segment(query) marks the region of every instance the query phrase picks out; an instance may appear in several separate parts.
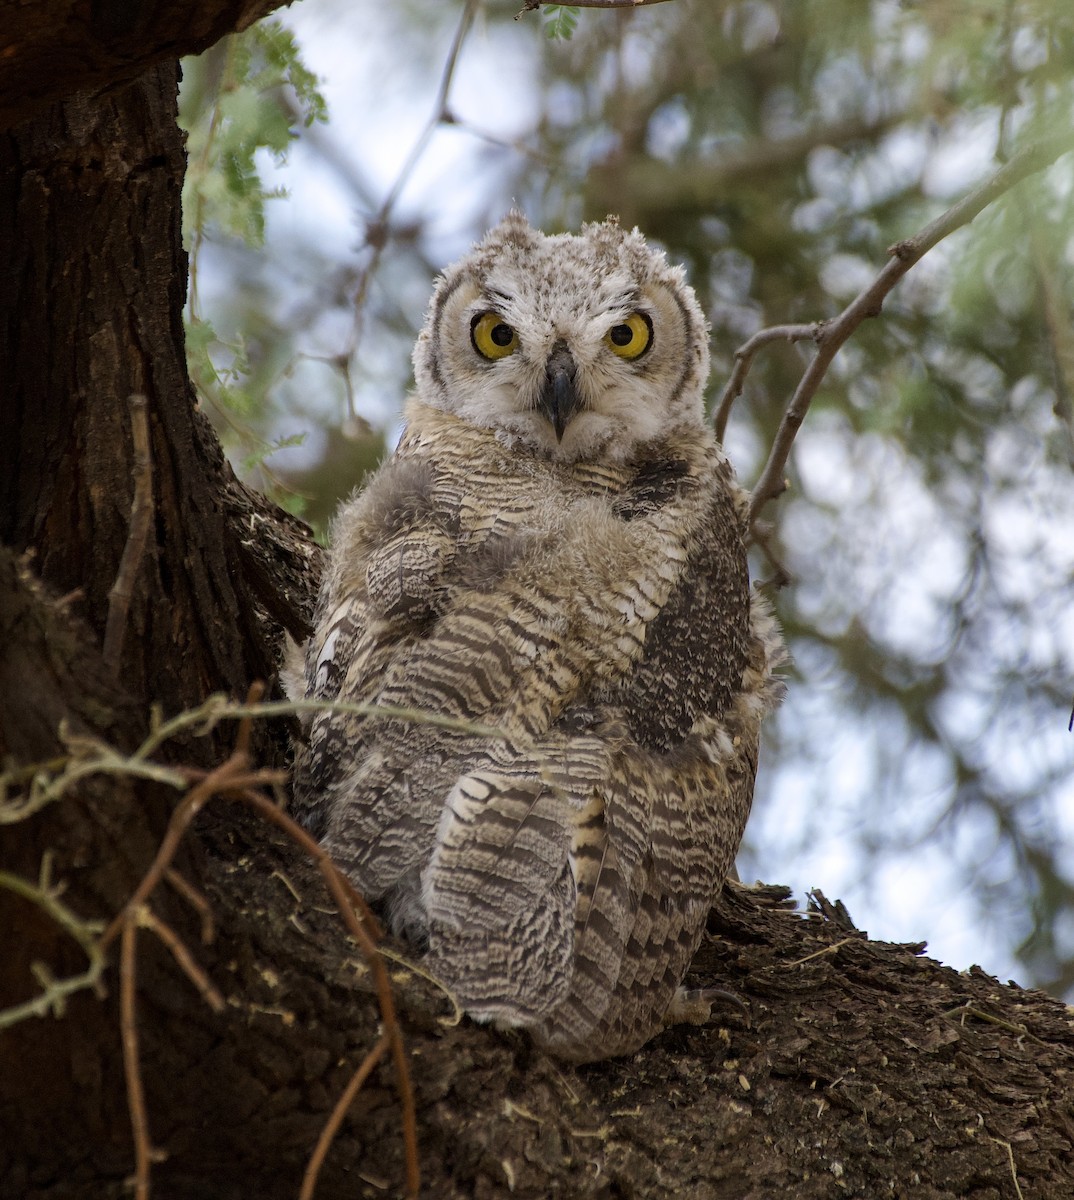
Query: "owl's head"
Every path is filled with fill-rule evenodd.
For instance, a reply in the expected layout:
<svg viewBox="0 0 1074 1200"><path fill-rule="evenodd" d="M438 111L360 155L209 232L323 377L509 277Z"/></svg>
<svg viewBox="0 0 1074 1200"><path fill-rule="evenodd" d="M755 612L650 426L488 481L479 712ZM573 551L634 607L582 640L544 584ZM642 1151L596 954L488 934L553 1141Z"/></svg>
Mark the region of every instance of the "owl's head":
<svg viewBox="0 0 1074 1200"><path fill-rule="evenodd" d="M439 280L414 355L418 398L470 422L496 431L503 441L566 462L597 456L625 459L648 443L701 424L702 391L708 372L707 324L682 268L669 266L663 254L650 248L639 231L625 232L614 218L584 226L580 234L547 236L531 228L522 214L514 211Z"/></svg>

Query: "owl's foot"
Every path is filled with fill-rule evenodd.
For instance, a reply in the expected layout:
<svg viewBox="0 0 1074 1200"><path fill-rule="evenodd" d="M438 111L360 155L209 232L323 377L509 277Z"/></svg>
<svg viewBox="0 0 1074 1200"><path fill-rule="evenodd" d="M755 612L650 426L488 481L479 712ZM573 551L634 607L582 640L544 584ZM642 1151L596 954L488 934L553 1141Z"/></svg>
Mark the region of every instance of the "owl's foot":
<svg viewBox="0 0 1074 1200"><path fill-rule="evenodd" d="M679 1024L705 1025L712 1019L712 1007L718 1000L739 1008L749 1025L750 1015L745 1002L736 994L722 989L714 988L687 988L680 985L672 998L664 1017L664 1024L668 1026Z"/></svg>

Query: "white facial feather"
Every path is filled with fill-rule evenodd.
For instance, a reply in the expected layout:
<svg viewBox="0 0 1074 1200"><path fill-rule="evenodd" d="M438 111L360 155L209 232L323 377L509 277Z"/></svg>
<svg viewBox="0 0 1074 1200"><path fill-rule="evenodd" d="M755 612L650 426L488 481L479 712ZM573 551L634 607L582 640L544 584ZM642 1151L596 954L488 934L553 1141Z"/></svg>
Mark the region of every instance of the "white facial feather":
<svg viewBox="0 0 1074 1200"><path fill-rule="evenodd" d="M646 444L702 421L702 391L708 371L707 324L680 267L669 267L663 254L650 248L637 230L625 233L614 219L585 226L580 234L548 236L531 228L520 214L512 213L439 281L414 357L419 398L474 424L497 430L500 440L564 462L593 458L624 459ZM559 437L538 404L553 348L564 343L573 360L580 409ZM513 354L490 362L477 351L471 337L471 321L484 312L494 312L517 333L518 347ZM637 312L652 324L652 344L637 360L621 358L607 345L608 332Z"/></svg>

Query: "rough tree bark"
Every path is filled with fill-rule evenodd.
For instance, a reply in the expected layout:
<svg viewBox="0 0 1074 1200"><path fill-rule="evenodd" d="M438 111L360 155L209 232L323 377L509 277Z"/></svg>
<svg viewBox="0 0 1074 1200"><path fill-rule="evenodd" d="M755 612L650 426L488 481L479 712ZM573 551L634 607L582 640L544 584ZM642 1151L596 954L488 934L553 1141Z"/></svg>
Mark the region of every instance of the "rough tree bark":
<svg viewBox="0 0 1074 1200"><path fill-rule="evenodd" d="M187 272L178 227L184 149L175 122L176 62L161 55L180 43L153 17L115 34L124 6L99 5L112 22L97 39L119 50L52 73L33 95L18 93L31 43L15 44L0 91L20 120L0 136L0 745L4 767L54 758L73 734L92 735L128 751L147 733L151 704L171 713L271 676L283 629L302 634L319 562L304 527L237 483L195 402L184 367L181 313ZM633 1059L568 1070L534 1051L526 1040L450 1021L450 1005L428 980L393 964L416 1098L425 1197L765 1197L769 1196L1064 1197L1074 1194L1074 1025L1060 1002L921 959L917 948L874 945L827 908L807 920L736 888L715 909L696 973L740 994L750 1017L731 1007L706 1027L670 1030ZM214 1012L154 936L141 934L137 960L137 1023L158 1197L293 1197L328 1111L379 1032L368 967L333 915L313 863L255 816L218 798L184 842L177 868L210 899L216 936L206 941L196 913L171 887L158 888L152 907L183 938L226 1001ZM79 992L58 1016L27 1019L0 1034L0 1198L127 1196L133 1160L113 943L103 993ZM71 911L107 922L123 907L151 862L176 801L172 788L99 774L26 820L1 827L0 869L36 882L46 859ZM392 1067L383 1062L357 1097L328 1156L318 1197L401 1195L404 1153ZM83 968L79 948L39 906L0 886L0 1007L24 1001L39 989L35 961L62 977ZM118 654L102 653L110 596L127 540L135 478L129 395L146 396L153 470L152 520ZM268 6L206 3L182 9L203 42ZM219 762L234 733L221 725L213 735L170 742L164 753L193 768ZM254 753L265 764L285 761L286 730L264 726Z"/></svg>

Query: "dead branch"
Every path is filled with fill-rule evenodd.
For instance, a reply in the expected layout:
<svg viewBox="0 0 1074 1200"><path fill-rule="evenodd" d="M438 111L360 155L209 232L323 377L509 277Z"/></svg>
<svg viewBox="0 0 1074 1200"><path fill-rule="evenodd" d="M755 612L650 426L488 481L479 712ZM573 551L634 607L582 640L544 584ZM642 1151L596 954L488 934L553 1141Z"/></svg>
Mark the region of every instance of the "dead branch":
<svg viewBox="0 0 1074 1200"><path fill-rule="evenodd" d="M748 545L757 546L773 569L773 575L766 579L759 579L754 585L760 588L770 587L778 591L792 583L794 578L773 547L772 542L775 530L772 523L757 521L750 529Z"/></svg>
<svg viewBox="0 0 1074 1200"><path fill-rule="evenodd" d="M114 676L119 674L123 642L136 579L144 553L153 512L152 469L146 399L144 395L132 394L128 400L134 449L133 461L134 489L128 534L116 578L110 593L102 657Z"/></svg>
<svg viewBox="0 0 1074 1200"><path fill-rule="evenodd" d="M207 1004L217 1013L222 1012L226 1006L224 998L193 957L183 941L165 922L155 915L148 906L142 906L135 912L138 925L152 931L168 948L177 964L191 981Z"/></svg>
<svg viewBox="0 0 1074 1200"><path fill-rule="evenodd" d="M430 116L414 143L404 163L376 213L368 221L365 242L372 250L369 260L359 273L353 301L355 316L349 344L341 353L340 358L345 361L354 356L360 345L363 329L362 317L370 283L378 268L387 244L391 215L403 190L423 156L430 140L439 126L455 123L448 103L460 54L477 12L478 0L467 0L446 59L437 93ZM352 420L359 418L353 407L354 399L348 375L344 372Z"/></svg>
<svg viewBox="0 0 1074 1200"><path fill-rule="evenodd" d="M406 1195L409 1200L418 1196L420 1173L417 1152L417 1124L413 1090L401 1031L395 1011L394 997L384 960L371 937L355 914L355 906L363 913L363 919L375 929L375 919L362 898L350 882L338 869L326 851L306 831L266 798L253 791L244 791L239 797L282 830L314 859L349 931L362 948L373 976L386 1038L391 1046L402 1112L406 1167Z"/></svg>
<svg viewBox="0 0 1074 1200"><path fill-rule="evenodd" d="M296 711L295 704L260 704L263 688L255 684L242 705L218 695L166 722L157 718L149 735L128 758L96 739L69 739L73 757L33 770L30 781L51 799L58 799L75 780L96 771L145 778L190 789L175 808L153 860L131 896L99 937L100 925L80 921L55 901L56 890L48 888L48 865L43 863L41 888L0 872L0 885L36 903L73 933L92 960L85 974L58 982L42 976L45 991L31 1001L0 1014L0 1025L58 1010L67 993L96 985L103 971L106 950L118 936L121 941L121 1025L136 1153L136 1194L148 1197L151 1151L138 1058L135 1001L136 935L138 927L149 928L164 943L179 966L215 1012L225 1008L224 998L195 960L184 941L148 907L150 898L165 878L199 911L203 941L213 937L209 902L171 866L181 843L200 810L214 797L242 802L279 828L317 864L342 921L363 952L373 978L384 1031L384 1045L366 1058L330 1117L305 1175L311 1189L347 1106L379 1058L391 1049L401 1107L406 1169L406 1196L416 1198L420 1184L415 1103L406 1054L387 968L377 946L381 928L361 896L318 843L257 788L282 784L285 772L250 768L249 748L251 720ZM206 733L222 718L240 720L235 749L224 763L210 771L186 767L161 767L148 756L179 730L198 726ZM428 720L436 715L401 710L381 715ZM15 821L27 815L25 804L8 817ZM59 767L59 774L46 783L42 777Z"/></svg>
<svg viewBox="0 0 1074 1200"><path fill-rule="evenodd" d="M121 1022L125 1053L137 1054L137 1037L134 1022L134 931L139 924L150 928L163 940L181 967L215 1011L223 1009L223 997L196 964L182 941L147 908L147 901L169 870L186 832L201 809L214 796L242 802L278 827L316 862L343 921L364 954L373 976L384 1030L384 1048L391 1048L401 1106L406 1166L406 1196L417 1197L420 1181L415 1103L406 1055L388 973L374 939L380 934L377 922L356 889L339 871L325 850L278 806L254 789L263 784L281 782L283 772L249 769L249 723L261 705L248 704L240 726L235 752L219 767L207 773L192 769L184 773L199 781L175 809L156 855L128 902L109 925L97 944L100 954L121 934L121 987L131 989L130 1004L121 1003ZM139 1196L148 1196L149 1145L137 1057L127 1067L130 1106L136 1146L136 1184ZM347 1105L341 1099L331 1115L305 1174L311 1190ZM344 1095L352 1098L384 1051L378 1051L375 1057L367 1056ZM253 700L260 692L251 690Z"/></svg>
<svg viewBox="0 0 1074 1200"><path fill-rule="evenodd" d="M76 781L95 774L140 777L183 790L203 775L154 762L149 758L162 744L182 731L194 728L198 737L210 734L221 720L244 720L331 711L427 724L481 737L503 738L504 732L499 728L409 707L359 704L336 701L310 701L236 702L223 693L214 693L196 708L184 710L166 721L155 715L149 734L131 755L123 755L102 740L61 732L70 754L0 772L0 825L19 823L64 795ZM9 799L9 791L29 781L30 789Z"/></svg>
<svg viewBox="0 0 1074 1200"><path fill-rule="evenodd" d="M164 874L166 880L197 912L201 920L201 940L204 945L212 944L215 936L215 926L211 907L207 898L174 868L168 868Z"/></svg>
<svg viewBox="0 0 1074 1200"><path fill-rule="evenodd" d="M150 1163L153 1157L149 1134L136 1024L136 951L137 921L125 920L122 929L120 953L120 1010L121 1040L128 1104L135 1150L135 1200L148 1200L149 1194Z"/></svg>
<svg viewBox="0 0 1074 1200"><path fill-rule="evenodd" d="M337 1101L323 1129L305 1171L298 1200L312 1200L321 1168L328 1151L351 1104L371 1072L391 1045L391 1039L386 1030L355 1072ZM414 1191L408 1194L416 1195L416 1186Z"/></svg>
<svg viewBox="0 0 1074 1200"><path fill-rule="evenodd" d="M810 338L815 341L821 329L820 323L771 326L761 330L752 336L735 352L733 369L721 396L714 415L714 430L717 438L722 444L733 404L743 391L745 380L755 355L765 345L778 340L793 342Z"/></svg>
<svg viewBox="0 0 1074 1200"><path fill-rule="evenodd" d="M175 809L155 858L128 902L113 919L100 940L101 950L106 949L125 926L133 912L147 901L175 857L183 837L192 822L206 802L215 794L277 781L286 776L283 772L266 770L249 771L247 760L241 755L233 754L226 762L206 775L188 794Z"/></svg>
<svg viewBox="0 0 1074 1200"><path fill-rule="evenodd" d="M605 9L630 9L668 2L670 0L572 0L572 3L563 7ZM515 17L516 21L529 12L536 11L547 5L547 0L526 0L525 5Z"/></svg>
<svg viewBox="0 0 1074 1200"><path fill-rule="evenodd" d="M874 279L838 316L818 326L813 336L817 348L788 405L766 463L754 489L750 507L751 524L765 505L787 489L784 474L791 447L812 401L836 353L866 318L879 316L886 296L899 281L928 251L954 231L971 222L987 206L1029 176L1047 167L1074 148L1074 132L1068 132L1035 142L1014 156L998 171L910 239L898 242L889 249L889 261Z"/></svg>
<svg viewBox="0 0 1074 1200"><path fill-rule="evenodd" d="M1011 1177L1017 1200L1024 1200L1024 1194L1018 1180L1016 1164L1011 1143L991 1136L990 1140L996 1144L1004 1148L1007 1154L1010 1169Z"/></svg>
<svg viewBox="0 0 1074 1200"><path fill-rule="evenodd" d="M484 737L505 737L502 729L411 707L313 700L259 702L255 704L235 702L222 693L216 693L197 708L186 710L160 723L130 757L129 763L141 764L163 743L183 730L196 727L199 735L209 734L220 720L242 720L332 711L425 724ZM153 764L155 771L166 770Z"/></svg>
<svg viewBox="0 0 1074 1200"><path fill-rule="evenodd" d="M105 956L98 939L102 923L83 919L66 907L59 899L61 889L51 882L51 858L47 852L42 862L39 880L36 885L7 871L0 871L0 888L7 890L36 905L77 942L88 960L86 969L80 974L56 980L42 963L34 963L34 975L42 985L42 991L30 1000L0 1010L0 1031L28 1018L49 1015L62 1016L68 996L87 988L98 989L105 966Z"/></svg>
<svg viewBox="0 0 1074 1200"><path fill-rule="evenodd" d="M406 1055L388 973L374 939L380 933L374 917L353 885L342 875L326 852L309 834L266 797L252 789L279 776L279 772L246 770L246 758L238 749L222 766L207 774L176 809L156 857L132 897L102 938L102 946L112 939L120 926L126 935L131 913L145 912L144 905L169 866L189 825L206 802L214 795L243 802L280 829L316 862L346 927L360 947L370 967L380 1007L385 1043L392 1051L402 1112L407 1179L406 1196L417 1197L420 1180L415 1103ZM321 1154L315 1170L307 1169L307 1178L315 1182L325 1153L343 1116L334 1109L328 1123L335 1122L330 1135L323 1132L314 1155ZM371 1061L364 1075L359 1067L351 1098L377 1060ZM186 971L199 987L197 974Z"/></svg>
<svg viewBox="0 0 1074 1200"><path fill-rule="evenodd" d="M179 788L187 786L183 775L170 768L157 763L147 762L137 755L129 757L119 754L114 748L96 740L69 736L61 723L60 733L68 745L69 755L0 773L0 825L20 823L58 799L79 779L96 774L126 775L148 779ZM30 784L29 792L7 800L8 788L28 780Z"/></svg>

